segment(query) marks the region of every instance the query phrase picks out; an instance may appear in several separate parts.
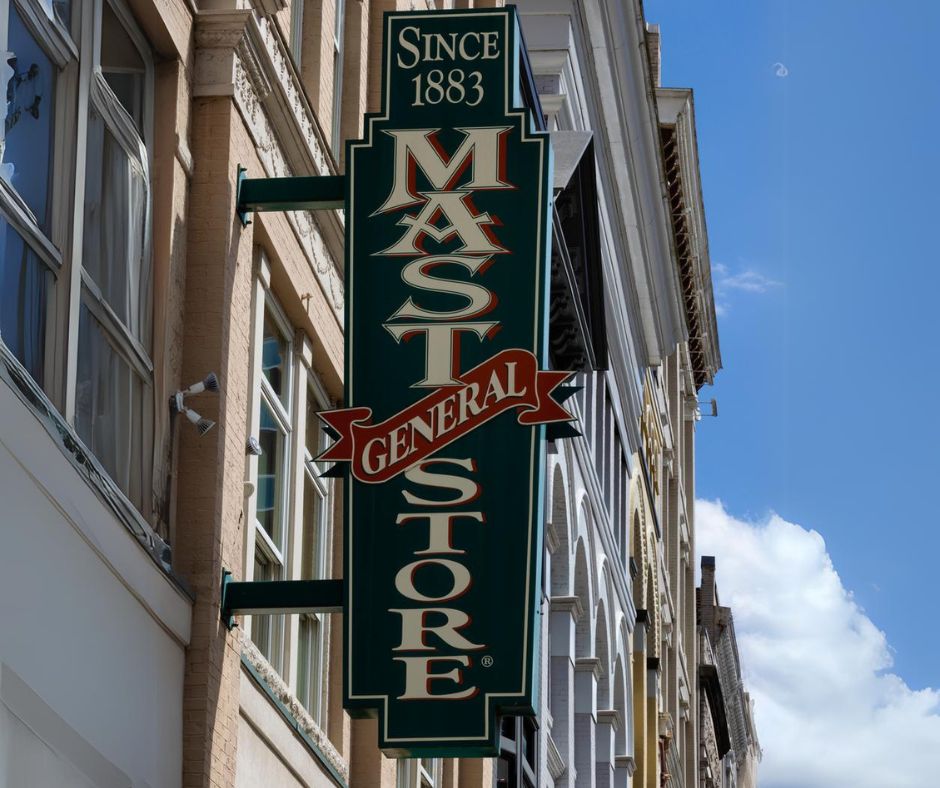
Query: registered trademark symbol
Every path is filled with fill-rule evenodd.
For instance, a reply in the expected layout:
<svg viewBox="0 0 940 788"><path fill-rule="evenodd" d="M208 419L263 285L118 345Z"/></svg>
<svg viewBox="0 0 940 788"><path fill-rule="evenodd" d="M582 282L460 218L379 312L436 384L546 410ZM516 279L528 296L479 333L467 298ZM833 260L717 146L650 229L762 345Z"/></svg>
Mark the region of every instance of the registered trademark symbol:
<svg viewBox="0 0 940 788"><path fill-rule="evenodd" d="M481 661L481 665L487 668L492 666L494 661L491 655L487 655L482 657Z"/></svg>

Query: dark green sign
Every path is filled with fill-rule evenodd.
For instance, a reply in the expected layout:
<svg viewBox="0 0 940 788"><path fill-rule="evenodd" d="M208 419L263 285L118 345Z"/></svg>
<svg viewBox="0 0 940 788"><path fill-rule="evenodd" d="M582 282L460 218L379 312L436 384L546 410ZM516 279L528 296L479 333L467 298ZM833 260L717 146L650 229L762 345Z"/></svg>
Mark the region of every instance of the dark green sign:
<svg viewBox="0 0 940 788"><path fill-rule="evenodd" d="M400 756L460 756L497 754L497 714L534 712L538 655L545 424L572 418L550 395L569 373L547 371L547 307L550 248L551 156L547 134L537 133L519 97L519 33L512 9L385 14L382 113L366 117L365 139L347 144L346 283L346 408L320 415L339 437L321 460L350 462L346 493L345 707L352 713L379 715L380 747Z"/></svg>

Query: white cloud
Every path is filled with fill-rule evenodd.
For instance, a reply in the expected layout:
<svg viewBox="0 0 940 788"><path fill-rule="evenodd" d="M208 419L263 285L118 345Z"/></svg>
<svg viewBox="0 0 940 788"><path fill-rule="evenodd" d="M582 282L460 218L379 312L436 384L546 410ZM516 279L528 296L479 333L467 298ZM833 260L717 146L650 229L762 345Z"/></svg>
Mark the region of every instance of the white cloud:
<svg viewBox="0 0 940 788"><path fill-rule="evenodd" d="M782 286L782 282L770 278L760 272L753 269L745 269L733 271L725 264L716 262L711 265L712 279L716 302L716 312L720 315L725 315L729 312L728 300L733 291L753 294L763 294Z"/></svg>
<svg viewBox="0 0 940 788"><path fill-rule="evenodd" d="M754 699L757 730L764 755L760 770L761 788L936 788L940 783L940 690L914 690L889 670L893 660L885 637L853 599L835 571L821 535L773 515L756 524L730 516L721 502L696 502L698 548L701 554L716 556L716 579L721 603L732 607L745 681Z"/></svg>

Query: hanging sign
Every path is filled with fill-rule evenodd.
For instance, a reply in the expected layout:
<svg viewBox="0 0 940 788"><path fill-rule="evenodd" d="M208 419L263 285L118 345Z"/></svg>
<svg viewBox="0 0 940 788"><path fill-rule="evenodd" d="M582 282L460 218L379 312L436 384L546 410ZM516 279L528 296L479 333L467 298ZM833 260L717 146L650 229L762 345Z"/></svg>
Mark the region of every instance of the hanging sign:
<svg viewBox="0 0 940 788"><path fill-rule="evenodd" d="M551 157L547 133L536 133L519 96L519 33L512 9L385 14L382 113L366 117L365 139L347 143L345 408L320 414L336 439L320 460L349 463L345 493L345 610L344 703L351 713L379 715L380 747L398 756L477 756L497 754L497 715L534 712L538 653L545 423L571 421L555 390L570 374L547 370L547 308L550 243Z"/></svg>

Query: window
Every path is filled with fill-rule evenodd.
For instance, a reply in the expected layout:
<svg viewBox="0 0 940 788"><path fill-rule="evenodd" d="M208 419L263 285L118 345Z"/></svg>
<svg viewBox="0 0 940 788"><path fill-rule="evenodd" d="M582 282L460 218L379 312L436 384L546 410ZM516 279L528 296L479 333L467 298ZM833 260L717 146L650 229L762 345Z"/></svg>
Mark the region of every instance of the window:
<svg viewBox="0 0 940 788"><path fill-rule="evenodd" d="M326 436L316 415L327 404L312 373L307 369L307 385L303 475L303 497L302 502L300 580L327 578L329 570L327 546L331 504L328 480L318 476L325 469L314 462L314 458L326 448ZM325 614L302 614L298 624L299 631L297 661L297 696L316 722L321 723L323 707L321 675L323 675Z"/></svg>
<svg viewBox="0 0 940 788"><path fill-rule="evenodd" d="M0 128L0 337L39 385L43 387L129 500L148 518L152 511L153 388L150 223L150 161L153 67L149 46L120 0L0 0L0 83L5 87L4 121Z"/></svg>
<svg viewBox="0 0 940 788"><path fill-rule="evenodd" d="M153 406L151 346L152 328L150 232L150 189L149 160L145 138L149 131L149 103L145 98L151 88L152 74L143 58L144 44L107 0L100 6L101 22L94 41L95 67L91 82L87 126L79 333L75 403L75 426L81 437L136 506L142 509L149 498Z"/></svg>
<svg viewBox="0 0 940 788"><path fill-rule="evenodd" d="M343 65L344 53L343 45L345 13L345 0L335 0L334 32L333 37L333 76L331 146L334 157L337 161L340 157L342 142L342 136L341 132L342 124Z"/></svg>
<svg viewBox="0 0 940 788"><path fill-rule="evenodd" d="M398 760L398 771L397 788L439 788L443 785L442 771L442 759L423 759Z"/></svg>
<svg viewBox="0 0 940 788"><path fill-rule="evenodd" d="M306 0L291 0L290 5L290 48L294 60L295 65L299 71L302 65L303 45L303 37L304 7Z"/></svg>
<svg viewBox="0 0 940 788"><path fill-rule="evenodd" d="M62 124L62 72L75 62L76 46L58 15L67 11L61 6L54 6L51 15L40 1L0 0L0 83L5 91L0 132L0 337L39 385L46 386L47 332L52 294L63 263L63 254L53 237L53 199L67 200L67 191L54 194L52 172L62 158L55 145L56 127Z"/></svg>
<svg viewBox="0 0 940 788"><path fill-rule="evenodd" d="M495 783L498 788L534 788L538 783L536 775L538 771L538 734L535 720L529 717L511 717L507 716L500 719L500 753L496 766L496 776Z"/></svg>
<svg viewBox="0 0 940 788"><path fill-rule="evenodd" d="M252 435L256 437L263 454L249 460L249 475L255 487L249 503L252 526L247 533L249 562L245 579L259 580L324 579L330 572L331 481L318 476L323 469L313 459L325 448L326 438L316 414L330 405L313 370L309 340L294 330L268 287L269 273L266 258L261 254L255 297L255 376L252 401ZM328 615L307 613L299 616L254 616L247 622L251 639L292 690L317 724L323 725L324 704L324 677Z"/></svg>
<svg viewBox="0 0 940 788"><path fill-rule="evenodd" d="M265 297L261 345L261 373L259 383L259 417L257 437L262 453L258 458L255 505L254 580L271 581L288 579L286 569L287 539L289 532L289 450L294 417L291 399L291 376L293 365L292 342L289 336L289 325L270 295ZM283 673L283 616L255 616L251 623L252 636L262 653L274 667Z"/></svg>

